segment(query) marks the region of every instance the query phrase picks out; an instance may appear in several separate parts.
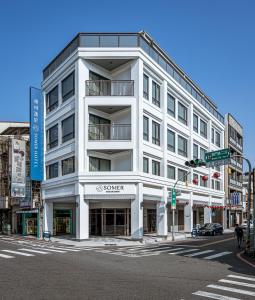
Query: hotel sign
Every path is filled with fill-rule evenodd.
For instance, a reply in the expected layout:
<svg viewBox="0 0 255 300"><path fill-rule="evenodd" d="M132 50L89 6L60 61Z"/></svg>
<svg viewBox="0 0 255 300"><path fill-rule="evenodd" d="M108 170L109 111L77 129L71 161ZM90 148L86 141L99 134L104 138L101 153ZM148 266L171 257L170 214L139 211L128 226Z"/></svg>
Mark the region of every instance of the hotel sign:
<svg viewBox="0 0 255 300"><path fill-rule="evenodd" d="M98 194L96 195L103 194L136 194L136 192L135 185L131 184L100 184L94 185L96 184L92 185L86 185L85 188L85 194Z"/></svg>

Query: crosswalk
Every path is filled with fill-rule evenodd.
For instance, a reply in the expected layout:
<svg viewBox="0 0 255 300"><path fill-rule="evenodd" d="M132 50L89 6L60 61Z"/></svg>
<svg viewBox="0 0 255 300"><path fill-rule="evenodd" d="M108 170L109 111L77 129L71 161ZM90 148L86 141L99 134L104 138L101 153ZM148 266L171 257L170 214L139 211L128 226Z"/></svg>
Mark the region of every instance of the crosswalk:
<svg viewBox="0 0 255 300"><path fill-rule="evenodd" d="M233 300L254 299L255 295L255 277L251 276L247 276L230 274L231 275L227 275L227 278L220 279L217 283L209 284L206 287L204 291L199 290L191 294L194 296L198 296L197 299L205 299L210 298L208 299L229 300Z"/></svg>

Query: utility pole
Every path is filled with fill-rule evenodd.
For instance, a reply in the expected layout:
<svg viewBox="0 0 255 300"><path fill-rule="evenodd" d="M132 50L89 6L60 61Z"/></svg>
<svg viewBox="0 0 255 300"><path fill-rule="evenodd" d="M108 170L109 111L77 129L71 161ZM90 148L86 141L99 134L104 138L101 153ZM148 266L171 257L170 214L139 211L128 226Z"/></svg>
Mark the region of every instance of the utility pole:
<svg viewBox="0 0 255 300"><path fill-rule="evenodd" d="M252 173L253 179L252 177L253 185L253 216L252 214L253 220L253 252L255 255L255 168L253 168L253 175Z"/></svg>

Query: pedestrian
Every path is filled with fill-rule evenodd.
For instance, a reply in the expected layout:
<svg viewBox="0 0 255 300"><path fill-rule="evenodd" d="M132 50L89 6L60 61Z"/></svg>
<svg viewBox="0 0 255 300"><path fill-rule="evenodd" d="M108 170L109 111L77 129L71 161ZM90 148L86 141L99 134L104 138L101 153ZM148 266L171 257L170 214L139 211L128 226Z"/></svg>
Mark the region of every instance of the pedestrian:
<svg viewBox="0 0 255 300"><path fill-rule="evenodd" d="M242 243L244 239L244 235L243 230L237 223L235 226L235 232L234 234L237 240L237 244L239 249L241 249Z"/></svg>

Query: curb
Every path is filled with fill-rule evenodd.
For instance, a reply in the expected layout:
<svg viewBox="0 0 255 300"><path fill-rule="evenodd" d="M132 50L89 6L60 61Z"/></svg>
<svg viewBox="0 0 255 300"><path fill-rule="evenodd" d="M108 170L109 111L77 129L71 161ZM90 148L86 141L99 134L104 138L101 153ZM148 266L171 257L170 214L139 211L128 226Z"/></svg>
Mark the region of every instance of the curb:
<svg viewBox="0 0 255 300"><path fill-rule="evenodd" d="M241 256L244 252L245 251L241 251L243 252L237 253L237 257L244 262L254 268L255 268L255 264L252 263L247 260Z"/></svg>

